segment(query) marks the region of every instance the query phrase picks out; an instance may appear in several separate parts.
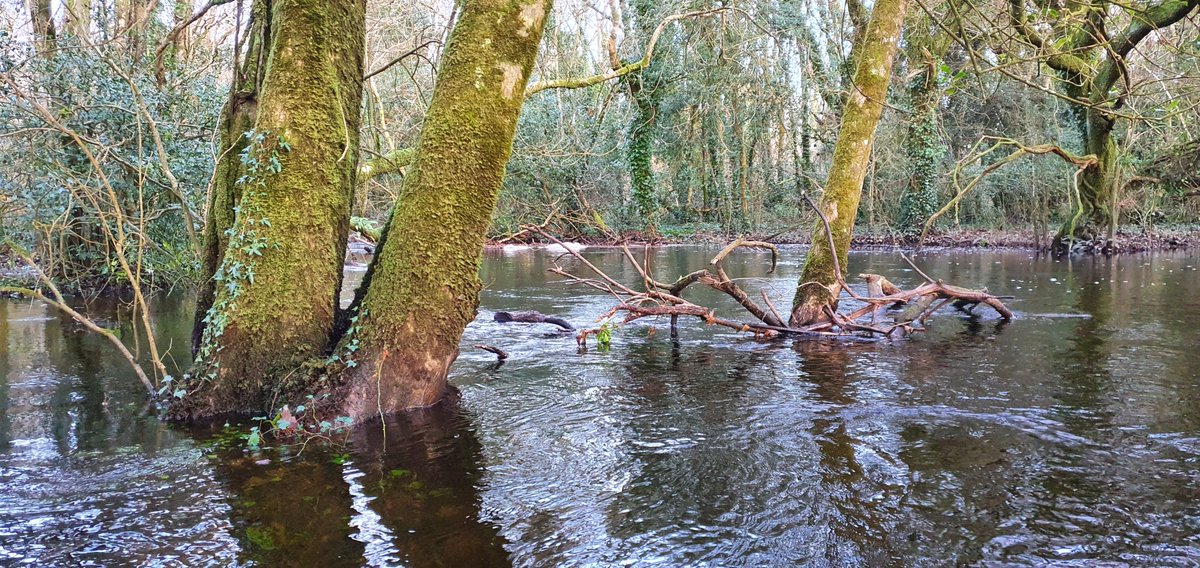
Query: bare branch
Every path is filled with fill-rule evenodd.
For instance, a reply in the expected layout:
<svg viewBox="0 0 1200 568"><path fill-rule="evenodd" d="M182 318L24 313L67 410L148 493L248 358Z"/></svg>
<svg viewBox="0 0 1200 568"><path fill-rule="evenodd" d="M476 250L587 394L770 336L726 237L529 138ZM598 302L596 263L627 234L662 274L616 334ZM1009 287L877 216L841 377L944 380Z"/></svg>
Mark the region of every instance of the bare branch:
<svg viewBox="0 0 1200 568"><path fill-rule="evenodd" d="M560 79L534 82L526 88L525 96L528 97L544 90L561 88L572 89L584 88L614 79L643 69L649 66L655 49L662 33L669 24L683 19L705 17L727 11L730 7L720 7L711 9L696 11L668 16L661 21L654 31L641 59L627 64L589 77Z"/></svg>

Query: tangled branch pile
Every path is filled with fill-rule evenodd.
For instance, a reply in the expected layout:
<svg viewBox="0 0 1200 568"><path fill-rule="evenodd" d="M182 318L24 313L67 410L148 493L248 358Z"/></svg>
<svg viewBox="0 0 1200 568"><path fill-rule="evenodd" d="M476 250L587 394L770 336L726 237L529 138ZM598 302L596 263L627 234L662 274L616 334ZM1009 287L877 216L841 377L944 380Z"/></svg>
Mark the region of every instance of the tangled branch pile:
<svg viewBox="0 0 1200 568"><path fill-rule="evenodd" d="M557 263L549 271L570 281L611 294L618 302L598 320L603 321L624 312L623 324L650 316L670 316L673 337L677 332L677 321L680 316L696 317L709 325L717 325L767 338L784 335L801 336L842 336L901 337L925 329L926 319L946 306L969 312L981 303L989 306L1004 320L1013 319L1013 312L1001 301L1002 297L991 295L985 290L975 290L951 285L931 278L913 264L908 257L901 255L926 282L912 289L902 290L879 274L859 274L866 284L867 296L860 295L847 284L839 267L836 295L840 300L846 297L856 301L851 309L839 311L836 304L827 308L825 321L802 326L786 320L775 307L765 291L758 291L764 305L759 304L726 273L723 262L737 249L757 249L771 251L771 273L775 270L779 254L775 245L766 242L737 239L715 255L705 268L686 275L671 283L656 281L645 257L639 262L627 245L621 248L623 255L636 269L642 280L640 290L619 282L570 247L563 256L571 256L591 272L593 276L582 276L571 273ZM685 290L693 284L701 284L728 295L756 319L751 321L737 321L717 316L713 308L693 303L682 297ZM584 348L588 336L597 333L597 329L584 329L576 336L580 346ZM550 241L561 245L562 241L533 227L533 230Z"/></svg>

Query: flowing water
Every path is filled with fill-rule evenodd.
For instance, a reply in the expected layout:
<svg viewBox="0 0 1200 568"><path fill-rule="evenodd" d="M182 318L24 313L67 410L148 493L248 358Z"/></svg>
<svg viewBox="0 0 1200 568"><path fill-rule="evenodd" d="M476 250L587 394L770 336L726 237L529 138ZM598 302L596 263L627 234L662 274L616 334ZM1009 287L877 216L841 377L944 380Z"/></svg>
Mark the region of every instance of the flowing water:
<svg viewBox="0 0 1200 568"><path fill-rule="evenodd" d="M553 565L1078 565L1197 566L1200 558L1200 254L1178 253L1055 261L1016 251L929 253L918 260L932 276L1010 296L1019 318L1006 325L983 311L977 320L946 312L932 321L930 333L896 342L769 341L685 320L675 341L664 321L643 320L617 330L610 350L577 353L574 337L546 325L493 323L494 310L541 310L584 326L611 307L612 299L545 273L554 258L539 250L488 253L479 320L469 328L451 378L461 391L461 402L360 430L340 445L248 451L237 436L245 426L189 432L162 424L145 405L139 383L107 345L42 305L0 300L0 565L540 566ZM778 271L770 275L767 255L738 251L727 268L748 290L766 289L778 307L788 305L803 249L786 249ZM183 362L190 321L186 300L158 300L160 339ZM652 252L653 270L663 280L703 267L714 250L671 246ZM893 253L853 253L849 273L880 272L905 288L920 281ZM614 251L596 250L587 256L625 279L635 276ZM128 315L96 303L89 311L129 337ZM742 319L730 300L697 288L688 296ZM511 355L504 365L471 344L495 344Z"/></svg>

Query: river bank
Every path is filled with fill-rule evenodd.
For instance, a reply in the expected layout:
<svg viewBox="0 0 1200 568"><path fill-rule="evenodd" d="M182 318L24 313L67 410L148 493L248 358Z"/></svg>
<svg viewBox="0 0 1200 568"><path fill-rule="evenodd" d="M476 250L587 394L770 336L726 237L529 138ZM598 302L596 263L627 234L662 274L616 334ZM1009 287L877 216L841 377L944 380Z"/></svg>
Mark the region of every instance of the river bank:
<svg viewBox="0 0 1200 568"><path fill-rule="evenodd" d="M998 249L1048 250L1053 235L1039 235L1030 230L1013 230L961 228L941 232L928 236L922 247L945 249ZM1200 226L1163 227L1149 232L1136 229L1119 231L1111 244L1101 241L1077 244L1076 250L1088 253L1117 254L1190 248L1200 242ZM710 244L717 245L727 243L739 235L708 231L689 233L666 233L649 238L644 232L626 231L611 237L578 237L570 240L586 246L652 245ZM862 232L854 235L851 247L856 250L874 250L898 248L912 249L916 243L895 232ZM764 241L782 245L809 245L808 228L793 228L778 230L763 230L749 234L747 239ZM493 248L516 245L538 244L537 237L526 239L498 238L489 240L486 247Z"/></svg>

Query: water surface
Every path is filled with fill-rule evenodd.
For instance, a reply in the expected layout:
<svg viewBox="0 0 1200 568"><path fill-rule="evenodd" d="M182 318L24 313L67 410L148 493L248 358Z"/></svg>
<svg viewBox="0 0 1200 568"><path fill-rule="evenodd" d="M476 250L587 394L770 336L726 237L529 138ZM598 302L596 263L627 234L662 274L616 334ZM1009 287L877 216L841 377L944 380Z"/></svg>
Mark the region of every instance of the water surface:
<svg viewBox="0 0 1200 568"><path fill-rule="evenodd" d="M491 322L494 310L541 310L586 326L613 305L613 299L546 274L554 256L532 249L488 253L479 320L469 328L451 379L463 392L460 403L358 431L340 447L296 447L257 453L246 451L231 430L182 431L161 424L143 404L139 383L106 344L41 305L0 300L0 565L393 565L434 566L653 565L1095 565L1194 566L1200 560L1200 255L1179 253L1056 261L1017 251L927 253L918 261L932 276L1010 296L1020 319L1006 325L982 310L979 319L948 313L934 320L930 333L901 342L755 341L752 337L686 320L674 340L665 321L642 320L617 331L610 351L577 354L574 337L549 326ZM768 256L739 251L727 268L749 290L766 289L779 307L788 305L804 249L786 249L779 271L768 275ZM182 362L190 323L187 301L169 298L157 302L161 341ZM654 271L662 281L702 267L715 251L697 247L671 247L652 251ZM906 288L919 280L892 252L852 254L849 273L879 272ZM613 251L593 251L588 258L631 282L637 278ZM744 317L728 299L697 288L688 295L737 319ZM90 310L129 337L128 315L96 304ZM507 364L469 346L488 343L509 351Z"/></svg>

